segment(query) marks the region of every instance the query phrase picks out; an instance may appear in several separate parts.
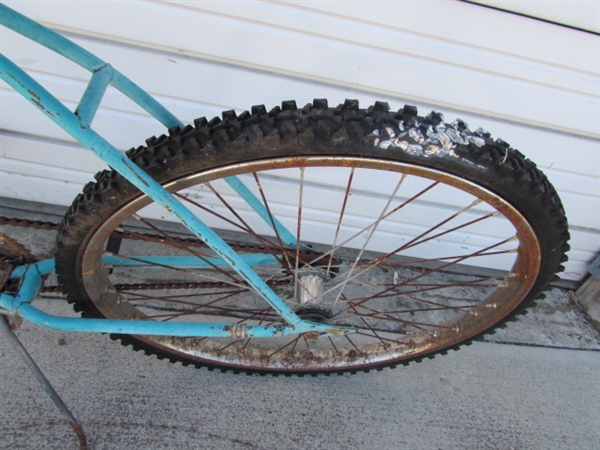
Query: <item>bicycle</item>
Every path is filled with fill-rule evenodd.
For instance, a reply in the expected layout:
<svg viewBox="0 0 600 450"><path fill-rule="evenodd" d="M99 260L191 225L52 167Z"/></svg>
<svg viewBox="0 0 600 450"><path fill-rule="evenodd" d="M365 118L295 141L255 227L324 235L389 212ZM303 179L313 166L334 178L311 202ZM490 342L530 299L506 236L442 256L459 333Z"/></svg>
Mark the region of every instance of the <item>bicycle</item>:
<svg viewBox="0 0 600 450"><path fill-rule="evenodd" d="M543 173L519 152L482 129L471 131L461 119L448 124L437 111L421 117L412 105L394 111L382 101L362 110L355 99L333 108L322 98L300 108L292 100L268 111L262 104L240 114L229 110L213 120L202 118L187 126L116 69L67 39L0 4L1 23L87 68L93 76L74 114L12 62L2 56L2 79L112 168L97 175L74 201L60 226L54 259L18 265L18 258L5 258L6 283L0 302L5 314L16 315L43 326L68 331L108 333L137 350L186 364L239 372L266 374L329 374L380 369L419 360L457 347L505 323L533 302L562 268L568 249L568 225L560 199ZM149 139L124 155L90 128L105 91L110 85L128 96L169 129L169 134ZM44 276L55 271L64 294L82 318L52 317L32 305L42 285ZM161 220L165 210L181 224ZM487 267L473 276L473 267Z"/></svg>

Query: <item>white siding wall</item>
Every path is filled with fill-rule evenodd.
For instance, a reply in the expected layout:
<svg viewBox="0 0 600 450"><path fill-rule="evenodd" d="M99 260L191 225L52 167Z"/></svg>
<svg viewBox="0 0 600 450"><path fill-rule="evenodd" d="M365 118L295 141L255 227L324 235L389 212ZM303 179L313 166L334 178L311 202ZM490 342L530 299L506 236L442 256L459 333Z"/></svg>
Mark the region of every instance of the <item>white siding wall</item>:
<svg viewBox="0 0 600 450"><path fill-rule="evenodd" d="M68 33L69 37L104 59L149 91L186 123L200 116L212 117L227 109L244 110L257 103L271 107L286 99L295 99L300 106L317 98L328 98L331 106L348 98L358 98L364 107L376 100L388 101L395 109L407 103L444 112L448 121L460 116L475 128L483 127L522 151L543 169L563 199L571 226L572 249L564 278L581 279L589 262L600 249L600 118L599 95L600 39L595 35L461 2L226 2L108 2L6 1L9 6L54 29ZM73 140L3 84L1 88L1 149L0 196L67 205L102 165L93 155L79 151ZM1 51L32 74L62 101L75 107L87 82L87 72L4 29L1 36ZM124 149L141 144L146 137L164 132L158 124L144 116L135 105L114 92L108 92L94 126L118 147Z"/></svg>

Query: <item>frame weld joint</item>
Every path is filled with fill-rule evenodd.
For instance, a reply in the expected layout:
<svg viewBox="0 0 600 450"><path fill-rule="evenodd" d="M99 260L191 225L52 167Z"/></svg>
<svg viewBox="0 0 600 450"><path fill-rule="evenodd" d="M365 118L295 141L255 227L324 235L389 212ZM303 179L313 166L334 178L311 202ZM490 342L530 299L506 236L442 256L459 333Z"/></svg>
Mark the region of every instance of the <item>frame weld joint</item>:
<svg viewBox="0 0 600 450"><path fill-rule="evenodd" d="M109 63L94 71L86 89L78 106L74 114L80 118L80 126L85 129L90 127L94 117L99 107L100 103L109 84L112 82L115 72L113 68Z"/></svg>

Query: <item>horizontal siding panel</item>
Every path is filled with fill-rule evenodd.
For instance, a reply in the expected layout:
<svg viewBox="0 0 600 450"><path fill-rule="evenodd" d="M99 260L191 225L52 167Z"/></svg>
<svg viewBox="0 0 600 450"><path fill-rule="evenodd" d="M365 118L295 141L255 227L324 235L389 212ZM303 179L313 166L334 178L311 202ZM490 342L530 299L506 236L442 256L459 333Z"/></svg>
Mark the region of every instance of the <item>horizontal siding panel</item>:
<svg viewBox="0 0 600 450"><path fill-rule="evenodd" d="M563 35L563 30L547 24L520 24L518 16L510 22L510 34L500 25L483 29L483 23L492 19L503 21L502 14L471 5L439 3L421 3L402 12L407 3L388 3L386 7L372 8L360 3L335 3L336 12L332 13L333 4L315 3L303 13L321 20L306 21L312 25L298 30L284 28L278 23L282 13L290 21L298 15L297 9L281 4L243 3L245 16L228 2L192 3L193 7L178 7L172 4L146 3L74 3L69 6L77 22L57 13L51 3L31 4L19 3L20 9L63 29L77 27L78 31L130 43L135 42L181 54L224 61L234 64L367 91L435 104L595 137L599 136L597 100L598 91L597 60L584 50L598 48L598 39L581 33ZM344 35L358 35L357 43L330 35L323 12L330 14L325 18L340 23L339 17L345 15ZM434 16L439 19L445 11L458 19L435 31L430 23ZM381 38L381 33L395 33L406 28L407 18L426 27L425 31L411 28L397 36ZM410 49L424 39L423 34L429 38L428 44L438 46L436 51L418 50L413 53ZM397 17L402 17L402 25L389 24L389 15L399 8ZM484 44L473 45L473 34L485 36ZM531 39L531 26L540 27L536 39ZM366 35L376 40L371 46L361 42ZM249 21L246 16L262 17L261 22ZM454 62L455 55L465 57L464 61ZM497 48L496 42L502 36L503 47ZM568 99L570 108L559 107ZM527 39L518 42L514 35ZM464 33L473 33L468 41ZM390 43L387 49L381 41Z"/></svg>
<svg viewBox="0 0 600 450"><path fill-rule="evenodd" d="M334 15L309 10L315 5L274 3L244 3L234 9L224 1L208 5L179 1L178 5L198 11L215 13L219 17L229 18L234 17L239 20L258 24L263 27L293 31L310 43L312 38L327 42L351 45L375 51L385 51L397 57L407 56L457 67L462 67L521 80L536 80L541 84L558 87L589 95L597 85L594 68L588 58L582 58L578 70L573 72L573 61L569 60L568 68L558 69L556 57L542 63L537 46L526 51L511 49L510 55L506 51L506 41L500 49L486 46L486 40L479 39L475 46L471 40L459 43L451 30L447 30L440 40L440 29L430 29L431 13L441 5L400 5L402 13L394 17L394 25L364 21L364 10L357 15L344 15L349 5L344 4L336 6ZM470 29L476 17L470 17L466 20L455 20L453 26L461 26ZM415 23L426 27L415 28ZM495 31L487 29L487 35ZM453 4L453 9L461 7ZM389 7L399 8L397 4ZM386 10L387 8L368 8ZM469 11L477 14L481 11ZM410 23L412 27L405 27Z"/></svg>
<svg viewBox="0 0 600 450"><path fill-rule="evenodd" d="M294 7L321 12L331 17L348 19L357 24L369 24L381 27L405 30L412 33L473 48L480 48L499 53L514 55L527 60L543 62L554 66L570 68L589 73L594 73L594 67L585 49L590 42L596 42L592 36L576 33L551 25L488 10L480 7L454 1L428 2L390 2L384 5L368 6L360 2L345 2L341 5L326 1L316 1L296 4L287 3ZM531 38L537 36L544 35L544 41ZM570 53L562 52L566 48L570 48Z"/></svg>
<svg viewBox="0 0 600 450"><path fill-rule="evenodd" d="M45 176L43 169L29 166L25 174L17 167L11 167L14 171L9 171L3 172L0 181L0 195L4 197L43 203L49 203L62 206L70 206L73 200L81 191L85 177L76 172L63 172L65 178L59 180L44 176L33 178L32 173L38 172ZM35 189L32 189L32 185L35 185Z"/></svg>
<svg viewBox="0 0 600 450"><path fill-rule="evenodd" d="M2 133L0 137L2 141L0 152L2 159L2 171L7 170L5 165L10 160L23 163L23 174L27 173L27 164L36 164L51 167L60 167L70 174L71 172L89 174L88 182L96 172L109 167L92 153L75 144L45 140L22 136Z"/></svg>
<svg viewBox="0 0 600 450"><path fill-rule="evenodd" d="M24 176L10 173L12 174L4 174L0 182L0 189L3 195L9 195L9 198L18 198L22 200L48 204L48 198L52 198L55 205L64 206L70 205L75 197L81 190L81 184L45 179L40 179L35 181L36 187L35 191L30 189L31 183L31 176Z"/></svg>
<svg viewBox="0 0 600 450"><path fill-rule="evenodd" d="M389 101L395 109L403 104L395 98L369 95L356 91L314 84L292 78L188 59L183 59L174 63L168 60L166 55L126 47L120 48L95 42L83 41L85 46L98 53L107 53L112 48L114 64L145 87L187 123L202 115L210 117L225 109L246 110L253 104L266 103L269 108L278 104L283 99L295 98L301 106L316 97L330 98L332 105L342 101L346 97L356 97L370 105L376 99ZM482 126L520 149L542 167L557 167L576 174L582 171L592 176L599 176L598 167L600 148L597 140L583 138L567 134L547 133L521 124L495 121L484 117L477 117L463 112L446 113L447 120L452 121L457 115L476 127ZM25 66L43 73L39 78L61 99L74 105L79 99L84 86L83 80L72 79L64 80L48 74L48 71L65 69L68 73L69 64L63 61L40 56ZM139 111L130 102L119 95L109 91L104 102L105 107L121 111ZM136 139L117 145L123 148L136 144L141 139L162 130L158 128L140 133ZM176 99L169 94L168 88L175 84L184 94ZM4 114L3 121L11 120L11 114ZM563 158L564 153L571 155L576 152L576 157ZM139 125L135 124L130 130L137 130ZM164 83L171 78L177 82ZM120 131L119 137L128 136ZM2 126L10 129L12 124ZM66 67L60 67L61 61ZM149 70L153 77L148 76Z"/></svg>

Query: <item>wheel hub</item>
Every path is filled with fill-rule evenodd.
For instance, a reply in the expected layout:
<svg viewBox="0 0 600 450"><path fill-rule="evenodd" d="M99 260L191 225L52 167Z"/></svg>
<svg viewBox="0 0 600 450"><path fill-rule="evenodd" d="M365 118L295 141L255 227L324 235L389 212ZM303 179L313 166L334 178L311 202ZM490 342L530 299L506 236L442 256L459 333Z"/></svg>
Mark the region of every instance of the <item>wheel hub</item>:
<svg viewBox="0 0 600 450"><path fill-rule="evenodd" d="M329 311L323 308L316 306L307 306L299 309L295 311L296 313L301 319L319 323L325 322L330 316Z"/></svg>
<svg viewBox="0 0 600 450"><path fill-rule="evenodd" d="M312 272L310 273L299 276L297 280L297 295L299 303L303 305L316 305L322 301L324 290L325 281L322 275Z"/></svg>

